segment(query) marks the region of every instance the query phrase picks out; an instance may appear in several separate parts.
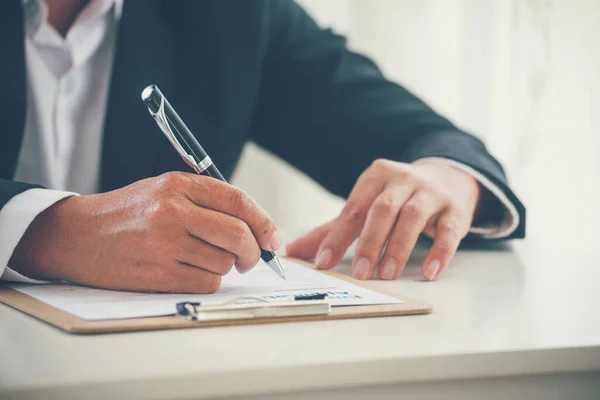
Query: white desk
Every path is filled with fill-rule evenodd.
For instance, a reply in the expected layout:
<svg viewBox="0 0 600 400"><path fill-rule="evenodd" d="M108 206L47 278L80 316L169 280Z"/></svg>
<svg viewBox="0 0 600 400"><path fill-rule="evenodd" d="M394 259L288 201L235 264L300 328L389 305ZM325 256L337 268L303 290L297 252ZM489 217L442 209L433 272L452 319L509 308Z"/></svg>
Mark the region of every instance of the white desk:
<svg viewBox="0 0 600 400"><path fill-rule="evenodd" d="M152 332L87 336L69 335L0 304L0 398L88 399L153 398L214 398L349 399L427 398L462 399L556 399L600 398L600 262L598 258L556 255L549 248L538 251L531 250L521 257L508 250L461 252L442 280L434 283L421 282L417 268L421 256L417 255L403 278L396 282L377 282L381 286L435 304L434 314L422 316Z"/></svg>

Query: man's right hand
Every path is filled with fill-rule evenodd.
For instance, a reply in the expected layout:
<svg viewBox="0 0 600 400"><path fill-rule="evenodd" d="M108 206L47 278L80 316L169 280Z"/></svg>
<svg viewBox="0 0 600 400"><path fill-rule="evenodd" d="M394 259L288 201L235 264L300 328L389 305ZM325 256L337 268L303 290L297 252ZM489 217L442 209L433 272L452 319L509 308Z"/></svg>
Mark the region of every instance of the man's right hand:
<svg viewBox="0 0 600 400"><path fill-rule="evenodd" d="M53 205L36 217L17 246L9 262L11 268L27 277L44 280L63 280L95 287L124 290L198 293L212 293L219 288L222 276L228 273L233 265L242 273L254 268L260 257L260 248L275 251L282 245L272 219L256 202L241 190L215 179L186 173L172 172L137 182L121 189L98 195L68 197Z"/></svg>

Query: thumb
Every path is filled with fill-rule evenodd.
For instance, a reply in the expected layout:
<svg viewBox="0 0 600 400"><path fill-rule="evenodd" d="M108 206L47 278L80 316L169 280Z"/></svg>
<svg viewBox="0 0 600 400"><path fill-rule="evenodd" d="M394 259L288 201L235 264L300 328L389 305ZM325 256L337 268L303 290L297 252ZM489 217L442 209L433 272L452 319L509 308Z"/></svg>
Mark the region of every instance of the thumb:
<svg viewBox="0 0 600 400"><path fill-rule="evenodd" d="M327 223L316 228L316 229L286 245L286 256L307 260L314 259L321 243L329 231L329 223Z"/></svg>

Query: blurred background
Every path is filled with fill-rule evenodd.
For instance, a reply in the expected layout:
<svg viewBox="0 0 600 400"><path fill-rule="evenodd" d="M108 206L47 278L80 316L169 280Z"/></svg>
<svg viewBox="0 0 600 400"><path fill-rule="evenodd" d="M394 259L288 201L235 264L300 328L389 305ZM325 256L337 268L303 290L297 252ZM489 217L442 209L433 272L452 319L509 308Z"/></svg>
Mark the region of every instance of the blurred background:
<svg viewBox="0 0 600 400"><path fill-rule="evenodd" d="M299 0L321 25L347 37L351 48L374 58L388 78L407 87L455 123L483 139L489 149L504 165L511 183L526 205L528 213L528 242L540 242L547 247L562 246L571 250L583 251L600 243L596 227L600 221L600 30L600 0ZM285 234L296 235L332 218L339 212L343 203L281 161L253 145L248 145L233 182L252 194L271 214ZM262 176L268 178L259 182L252 176Z"/></svg>

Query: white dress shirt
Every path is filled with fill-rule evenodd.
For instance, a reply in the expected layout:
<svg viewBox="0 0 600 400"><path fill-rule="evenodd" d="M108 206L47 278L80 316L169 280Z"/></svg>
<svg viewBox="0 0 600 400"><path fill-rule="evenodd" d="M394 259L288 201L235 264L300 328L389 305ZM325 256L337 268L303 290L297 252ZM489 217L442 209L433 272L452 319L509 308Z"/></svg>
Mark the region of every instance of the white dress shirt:
<svg viewBox="0 0 600 400"><path fill-rule="evenodd" d="M13 271L7 265L14 250L27 228L37 215L60 199L77 194L90 194L98 192L102 136L111 73L116 31L122 8L122 0L93 0L83 9L64 38L48 23L48 8L43 0L23 0L25 19L25 35L28 101L24 137L14 180L42 185L49 189L32 189L15 196L0 209L0 277L4 280L36 282ZM519 222L519 216L515 208L502 191L485 177L466 165L442 158L418 159L449 164L472 175L506 206L506 219L500 226L471 228L472 232L490 238L506 237L515 230Z"/></svg>
<svg viewBox="0 0 600 400"><path fill-rule="evenodd" d="M112 67L113 51L117 25L122 9L122 0L93 0L83 9L64 38L48 23L48 8L43 0L23 0L25 22L25 43L27 74L27 108L24 134L14 180L42 185L52 190L32 189L20 194L11 199L0 211L0 275L2 280L31 281L7 267L11 255L28 226L38 214L59 200L76 193L89 194L98 192L102 134Z"/></svg>

